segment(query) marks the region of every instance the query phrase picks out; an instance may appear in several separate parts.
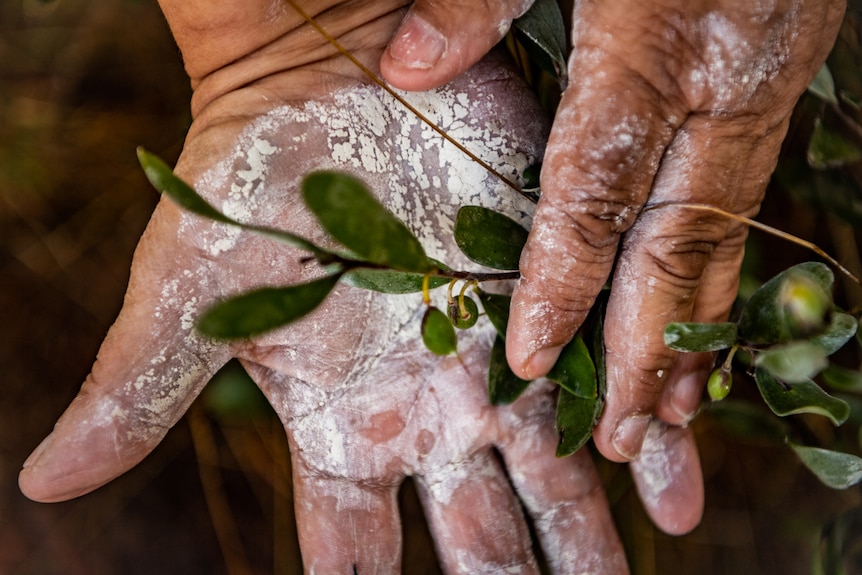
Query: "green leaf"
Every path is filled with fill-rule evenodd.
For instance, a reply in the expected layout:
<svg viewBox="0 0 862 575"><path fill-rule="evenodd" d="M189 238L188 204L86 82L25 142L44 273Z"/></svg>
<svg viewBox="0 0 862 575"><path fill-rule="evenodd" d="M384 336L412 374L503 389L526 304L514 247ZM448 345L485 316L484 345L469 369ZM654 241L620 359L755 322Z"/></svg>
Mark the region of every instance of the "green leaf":
<svg viewBox="0 0 862 575"><path fill-rule="evenodd" d="M736 343L737 335L737 325L729 322L716 323L672 322L666 326L664 333L664 341L667 346L674 350L686 352L700 352L715 351L730 347Z"/></svg>
<svg viewBox="0 0 862 575"><path fill-rule="evenodd" d="M559 458L570 455L582 447L590 437L593 429L603 410L606 387L606 378L603 327L603 318L606 306L608 293L605 289L599 296L586 323L589 327L586 341L595 369L597 388L596 396L591 399L577 397L561 387L558 398L556 422L559 438L556 454Z"/></svg>
<svg viewBox="0 0 862 575"><path fill-rule="evenodd" d="M497 331L498 335L504 339L505 338L509 314L509 308L511 300L510 296L488 293L477 289L477 293L487 316Z"/></svg>
<svg viewBox="0 0 862 575"><path fill-rule="evenodd" d="M345 273L342 279L343 283L355 287L390 294L403 294L421 292L424 274L367 268L358 268ZM429 279L429 288L433 289L448 284L451 279L432 275Z"/></svg>
<svg viewBox="0 0 862 575"><path fill-rule="evenodd" d="M272 288L264 288L237 296L214 306L206 312L196 325L204 335L220 339L234 339L251 337L288 324L301 318L317 307L328 295L340 279L341 274L337 273L307 283L284 287Z"/></svg>
<svg viewBox="0 0 862 575"><path fill-rule="evenodd" d="M576 335L569 344L564 347L556 363L547 375L548 379L557 383L574 396L587 399L595 399L597 395L597 379L595 366L585 343L580 335Z"/></svg>
<svg viewBox="0 0 862 575"><path fill-rule="evenodd" d="M429 306L424 315L422 320L421 331L424 344L430 351L436 355L443 356L452 354L457 351L457 338L454 328L444 312L433 306Z"/></svg>
<svg viewBox="0 0 862 575"><path fill-rule="evenodd" d="M819 119L817 119L807 152L807 157L809 165L816 169L825 169L839 167L859 161L862 157L862 150L857 145L840 134L825 127Z"/></svg>
<svg viewBox="0 0 862 575"><path fill-rule="evenodd" d="M459 209L454 226L454 238L461 251L471 260L482 265L501 270L518 270L520 254L529 233L519 224L501 213L479 206L464 206Z"/></svg>
<svg viewBox="0 0 862 575"><path fill-rule="evenodd" d="M335 254L316 245L306 239L291 233L271 228L241 223L225 215L216 209L197 193L192 187L176 176L166 164L156 156L139 147L137 151L139 161L149 181L159 193L163 193L183 208L200 216L219 222L235 226L267 236L295 248L311 252L322 263L330 262Z"/></svg>
<svg viewBox="0 0 862 575"><path fill-rule="evenodd" d="M354 253L368 262L402 271L423 273L433 270L434 266L427 256L418 240L406 226L381 205L358 179L344 174L323 171L307 174L301 185L304 201L330 235Z"/></svg>
<svg viewBox="0 0 862 575"><path fill-rule="evenodd" d="M831 287L835 277L828 267L818 262L806 262L787 269L766 282L755 292L744 306L738 322L738 337L745 342L756 345L782 343L790 341L798 335L799 323L794 316L793 294L799 284L822 290L831 302Z"/></svg>
<svg viewBox="0 0 862 575"><path fill-rule="evenodd" d="M453 304L448 305L449 318L453 326L459 329L467 329L475 325L479 315L478 304L471 298L466 295L463 299L464 307L468 314L465 318L461 312L461 307L459 303L460 298L456 297Z"/></svg>
<svg viewBox="0 0 862 575"><path fill-rule="evenodd" d="M815 376L829 364L824 348L809 342L801 341L774 347L758 352L755 357L755 365L767 370L780 380L789 383L799 383L804 382Z"/></svg>
<svg viewBox="0 0 862 575"><path fill-rule="evenodd" d="M505 340L497 334L492 347L488 375L488 388L489 400L492 405L507 405L515 401L529 385L530 381L519 379L512 371L507 362L505 348Z"/></svg>
<svg viewBox="0 0 862 575"><path fill-rule="evenodd" d="M590 438L596 422L601 414L604 402L601 396L591 399L578 397L568 392L565 388L561 388L558 396L556 420L556 426L559 436L559 440L556 452L556 457L563 457L571 455L581 448Z"/></svg>
<svg viewBox="0 0 862 575"><path fill-rule="evenodd" d="M846 344L857 332L858 324L857 320L852 316L848 314L837 312L831 314L830 323L822 333L810 339L810 342L824 349L827 355L831 355Z"/></svg>
<svg viewBox="0 0 862 575"><path fill-rule="evenodd" d="M776 415L783 416L804 413L811 413L826 416L837 426L841 425L850 416L850 409L847 403L824 392L817 384L812 381L790 384L783 384L776 380L767 370L758 368L755 372L755 380L759 390L765 402Z"/></svg>
<svg viewBox="0 0 862 575"><path fill-rule="evenodd" d="M862 481L862 458L848 453L838 452L820 448L797 445L790 443L791 446L806 467L812 471L824 484L833 489L846 489Z"/></svg>
<svg viewBox="0 0 862 575"><path fill-rule="evenodd" d="M540 185L540 180L542 164L540 163L528 165L522 173L522 178L524 183L523 190L538 190Z"/></svg>
<svg viewBox="0 0 862 575"><path fill-rule="evenodd" d="M540 67L556 78L564 90L567 82L566 51L566 33L561 12L556 0L537 0L525 14L513 21L513 27L522 43L530 56Z"/></svg>
<svg viewBox="0 0 862 575"><path fill-rule="evenodd" d="M768 444L783 444L789 430L788 425L758 404L746 401L728 399L721 402L711 404L708 410L708 416L716 420L727 433L740 440L748 442L764 442Z"/></svg>
<svg viewBox="0 0 862 575"><path fill-rule="evenodd" d="M808 91L830 104L838 105L838 99L836 93L834 81L828 66L824 63L820 69L812 82L808 87Z"/></svg>
<svg viewBox="0 0 862 575"><path fill-rule="evenodd" d="M853 393L862 393L862 371L851 370L831 364L821 373L824 383L834 390Z"/></svg>

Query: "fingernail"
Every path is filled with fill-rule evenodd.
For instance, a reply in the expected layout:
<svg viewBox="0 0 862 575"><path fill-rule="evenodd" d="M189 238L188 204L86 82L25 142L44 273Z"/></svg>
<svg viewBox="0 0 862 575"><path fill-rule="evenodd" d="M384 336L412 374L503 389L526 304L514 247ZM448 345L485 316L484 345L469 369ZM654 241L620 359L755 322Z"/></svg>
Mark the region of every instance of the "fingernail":
<svg viewBox="0 0 862 575"><path fill-rule="evenodd" d="M619 455L629 460L635 459L639 454L650 423L652 419L650 415L632 415L619 422L612 438L612 445Z"/></svg>
<svg viewBox="0 0 862 575"><path fill-rule="evenodd" d="M47 436L36 448L25 461L21 467L24 469L35 467L39 462L43 453L44 453L52 439L53 433Z"/></svg>
<svg viewBox="0 0 862 575"><path fill-rule="evenodd" d="M679 424L684 425L690 422L695 416L699 407L702 385L707 376L698 372L685 375L676 384L671 392L670 405L671 409L679 416L680 420Z"/></svg>
<svg viewBox="0 0 862 575"><path fill-rule="evenodd" d="M442 34L419 15L411 13L406 18L396 34L396 38L389 47L389 55L396 61L406 68L424 70L432 68L442 57L448 47L448 41Z"/></svg>
<svg viewBox="0 0 862 575"><path fill-rule="evenodd" d="M528 361L527 368L528 379L534 379L546 375L553 367L562 351L562 347L554 347L539 350L533 354Z"/></svg>

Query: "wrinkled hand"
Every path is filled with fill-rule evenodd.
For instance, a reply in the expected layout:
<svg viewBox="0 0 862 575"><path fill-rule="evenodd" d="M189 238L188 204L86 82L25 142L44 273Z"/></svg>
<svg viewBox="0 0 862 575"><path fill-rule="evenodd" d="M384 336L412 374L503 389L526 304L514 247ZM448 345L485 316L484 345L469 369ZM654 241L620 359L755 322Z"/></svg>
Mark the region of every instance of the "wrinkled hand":
<svg viewBox="0 0 862 575"><path fill-rule="evenodd" d="M710 354L678 355L663 345L663 328L669 321L723 321L728 315L735 296L746 228L723 217L672 205L681 202L708 204L744 216L756 214L780 148L794 104L817 72L834 41L844 8L844 0L787 0L760 2L733 0L675 1L579 0L575 6L569 89L564 93L544 158L542 192L532 231L521 261L522 277L514 292L507 342L507 355L514 372L529 378L545 375L585 317L602 285L613 281L605 326L608 389L606 408L593 437L603 455L617 461L635 460L635 469L658 456L681 462L697 458L687 430L669 430L679 441L670 441L653 418L684 426L695 414L713 359ZM395 85L409 89L428 88L470 63L474 50L461 44L479 47L500 36L497 28L525 10L522 1L468 4L476 12L470 30L485 22L484 38L463 40L462 18L451 16L468 3L418 1L382 59L383 74ZM408 31L432 30L449 41L450 50L430 65ZM684 491L698 484L699 478L672 477L680 502L690 499ZM677 522L677 531L695 525L695 514Z"/></svg>
<svg viewBox="0 0 862 575"><path fill-rule="evenodd" d="M144 458L183 414L212 374L230 358L238 356L284 423L292 451L299 535L308 572L324 573L395 573L400 566L400 533L396 494L401 479L414 474L445 571L455 573L538 572L520 505L531 515L554 572L624 573L625 563L596 474L585 451L567 460L554 458L553 397L547 384L536 384L512 407L494 408L487 403L485 382L492 327L469 330L460 341L460 360L431 356L420 341L421 296L386 296L344 286L301 322L252 340L229 343L206 340L192 327L199 314L218 299L264 285L295 284L320 275L320 268L299 262L302 254L262 237L192 216L164 198L159 204L136 252L124 308L105 340L91 375L52 433L29 458L19 479L22 490L34 500L55 501L78 496L106 483ZM361 85L333 55L308 67L272 74L272 66L289 67L291 60L274 63L266 56L291 46L279 32L278 41L245 58L195 77L195 122L175 171L217 207L235 219L287 229L321 243L327 243L296 193L299 179L313 168L340 168L360 176L419 236L431 256L463 269L469 265L454 246L451 228L456 209L464 203L486 205L524 221L530 208L499 182L434 135L379 89ZM495 60L483 63L444 90L414 96L413 101L445 129L512 178L538 157L546 132L537 109L521 84ZM223 52L206 51L206 37L184 36L183 4L163 4L191 71L209 69L192 56L199 50L216 60L243 43L222 32ZM394 27L379 19L361 29L359 48L381 48ZM207 30L206 13L190 11L197 30ZM263 68L271 73L255 82L248 76Z"/></svg>

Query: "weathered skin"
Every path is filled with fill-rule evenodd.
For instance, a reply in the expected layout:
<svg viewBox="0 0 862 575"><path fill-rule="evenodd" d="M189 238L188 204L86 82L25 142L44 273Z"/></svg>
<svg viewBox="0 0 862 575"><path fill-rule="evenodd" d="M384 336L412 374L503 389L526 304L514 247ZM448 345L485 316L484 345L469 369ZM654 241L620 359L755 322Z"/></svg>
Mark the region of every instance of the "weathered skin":
<svg viewBox="0 0 862 575"><path fill-rule="evenodd" d="M692 438L686 430L658 433L654 418L683 426L695 415L713 359L710 354L677 355L663 345L662 331L670 321L720 321L727 317L735 296L746 228L727 219L677 207L643 210L667 202L705 203L749 217L756 214L788 125L791 110L825 59L835 39L845 6L844 0L576 0L569 88L563 96L544 158L542 196L521 262L522 278L515 289L507 339L507 355L514 372L528 378L546 374L591 307L597 293L609 278L613 280L605 327L608 375L607 406L594 436L597 447L608 458L619 461L636 460L643 447L649 461L656 461L655 439L675 445L680 462L696 460ZM382 72L391 83L405 89L424 89L445 81L470 65L503 23L524 11L524 1L417 0L383 57ZM671 504L654 519L667 530L680 533L694 526L700 515ZM685 489L696 489L699 479L683 471L670 482L683 501ZM480 37L463 34L467 30L486 30ZM447 46L442 52L422 46ZM471 11L469 26L461 16Z"/></svg>
<svg viewBox="0 0 862 575"><path fill-rule="evenodd" d="M398 483L407 475L415 475L445 571L454 573L537 573L519 499L533 518L554 573L624 573L627 567L589 454L556 460L551 385L538 383L512 407L496 409L487 404L485 376L492 331L489 324L463 334L459 357L440 359L424 350L419 338L420 296L386 296L342 286L313 314L294 325L253 340L227 344L207 340L194 333L193 322L200 312L220 298L259 286L298 283L321 273L314 265L299 263L302 254L269 240L190 215L163 198L137 249L124 308L105 340L91 375L52 433L26 462L19 482L25 494L41 502L73 498L105 484L143 459L183 414L212 374L231 357L238 357L267 396L287 429L293 460L299 531L307 573L398 573L400 566L400 531L396 498ZM429 131L378 88L367 86L362 77L278 2L206 3L164 0L163 7L179 43L195 88L195 121L175 171L215 205L236 219L285 228L320 242L326 241L302 206L297 193L298 180L312 168L338 168L362 177L386 204L417 233L431 255L456 267L470 267L452 242L451 225L458 206L469 202L499 209L527 223L531 208L502 184ZM444 89L411 96L411 100L449 132L511 178L540 156L546 133L538 108L517 79L493 56ZM400 19L399 3L374 2L344 10L339 5L319 19L372 65Z"/></svg>

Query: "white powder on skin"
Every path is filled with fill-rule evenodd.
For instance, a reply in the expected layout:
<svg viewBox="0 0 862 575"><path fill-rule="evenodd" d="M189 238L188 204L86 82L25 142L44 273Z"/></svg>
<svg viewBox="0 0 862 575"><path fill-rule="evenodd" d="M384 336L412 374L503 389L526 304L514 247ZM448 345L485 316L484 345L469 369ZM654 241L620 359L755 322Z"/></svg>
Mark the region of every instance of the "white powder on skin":
<svg viewBox="0 0 862 575"><path fill-rule="evenodd" d="M664 424L654 420L649 426L638 458L632 464L637 471L638 492L646 507L652 509L656 509L667 491L673 487L675 478L681 477L684 470L676 453L668 449L664 436L666 429Z"/></svg>
<svg viewBox="0 0 862 575"><path fill-rule="evenodd" d="M233 347L270 400L289 432L297 463L337 485L344 478L343 488L333 490L338 510L366 513L374 502L347 484L354 481L393 486L406 474L433 477L433 499L442 505L454 499L468 478L458 467L489 446L498 432L497 411L487 405L485 374L493 329L488 323L461 334L459 359L434 357L420 344L419 325L423 309L420 294L393 297L340 286L318 310L296 324ZM194 181L195 188L214 205L239 220L284 228L323 243L328 241L298 201L298 179L313 168L345 169L363 178L377 197L418 235L430 255L460 269L478 269L461 255L452 238L452 225L459 205L476 204L498 209L528 226L532 206L417 120L377 88L361 87L336 93L326 101L279 107L254 121L230 147L226 158ZM299 263L300 253L261 237L185 213L180 216L179 240L189 247L176 273L160 285L151 340L156 341L148 369L128 384L125 393L138 399L133 418L140 420L130 434L147 441L159 436L182 413L200 385L230 352L197 336L192 328L196 317L218 297L265 285L287 285L317 277L319 268ZM457 87L408 96L438 124L513 180L542 154L543 128L533 123L539 112L517 110L508 80L485 70L497 83L483 84L464 81ZM460 558L468 573L498 566L519 573L520 564L490 562L480 554ZM493 526L507 541L520 539L518 521ZM489 464L477 472L504 484L499 468ZM527 124L514 131L500 123L516 116ZM521 513L516 505L503 514Z"/></svg>

